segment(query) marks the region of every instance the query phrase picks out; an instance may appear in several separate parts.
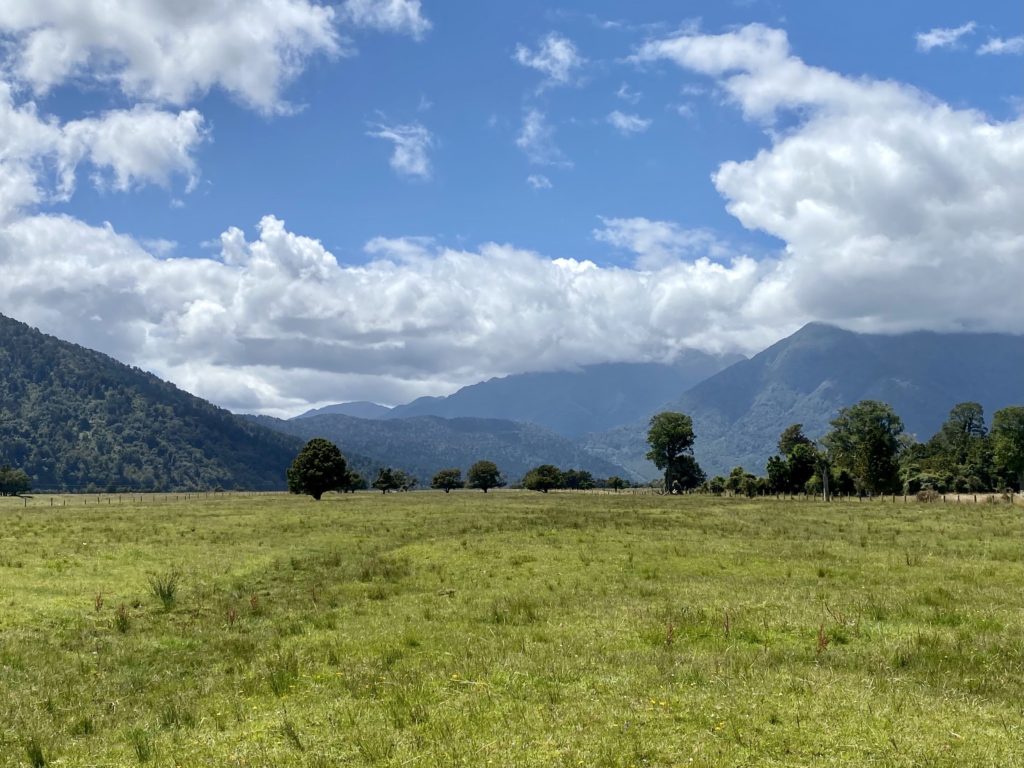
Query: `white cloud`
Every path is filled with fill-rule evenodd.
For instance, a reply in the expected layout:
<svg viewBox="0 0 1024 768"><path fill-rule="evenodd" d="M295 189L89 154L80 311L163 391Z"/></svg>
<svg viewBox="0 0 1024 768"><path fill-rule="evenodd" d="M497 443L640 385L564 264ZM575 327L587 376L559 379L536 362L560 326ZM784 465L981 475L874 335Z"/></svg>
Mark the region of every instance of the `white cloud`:
<svg viewBox="0 0 1024 768"><path fill-rule="evenodd" d="M74 77L93 77L102 82L114 82L129 97L181 105L216 86L251 106L268 113L287 109L280 92L302 70L307 59L316 54L339 54L333 9L307 0L219 0L215 2L171 2L156 0L7 0L0 4L0 32L9 36L12 48L10 68L14 77L42 93Z"/></svg>
<svg viewBox="0 0 1024 768"><path fill-rule="evenodd" d="M175 114L145 106L138 106L132 109L108 112L97 118L91 118L69 122L63 130L72 155L84 154L96 168L112 170L113 176L111 186L120 191L127 191L147 183L167 187L173 174L184 174L188 179L188 187L192 189L198 178L198 170L192 155L206 135L203 117L194 109Z"/></svg>
<svg viewBox="0 0 1024 768"><path fill-rule="evenodd" d="M708 229L684 229L674 222L656 221L642 217L626 218L601 218L602 228L593 230L593 236L599 241L631 251L636 255L636 268L644 270L662 269L682 260L690 260L708 257L718 260L734 257L738 255Z"/></svg>
<svg viewBox="0 0 1024 768"><path fill-rule="evenodd" d="M547 176L540 174L532 174L527 177L527 183L534 189L550 189L554 186Z"/></svg>
<svg viewBox="0 0 1024 768"><path fill-rule="evenodd" d="M622 135L627 136L644 132L650 127L652 120L642 118L636 115L623 113L619 110L615 110L606 116L606 121L616 129Z"/></svg>
<svg viewBox="0 0 1024 768"><path fill-rule="evenodd" d="M541 42L536 51L532 50L521 44L517 46L514 57L519 64L543 73L546 78L541 88L568 84L573 81L576 71L582 68L586 61L580 54L572 41L555 33L549 33Z"/></svg>
<svg viewBox="0 0 1024 768"><path fill-rule="evenodd" d="M555 142L554 136L555 130L547 121L544 113L535 108L528 111L524 117L522 128L516 140L516 144L527 156L530 162L539 165L568 167L572 166Z"/></svg>
<svg viewBox="0 0 1024 768"><path fill-rule="evenodd" d="M956 47L961 38L972 33L976 29L976 24L973 20L955 28L934 28L927 32L916 34L916 40L918 51L928 52L936 48Z"/></svg>
<svg viewBox="0 0 1024 768"><path fill-rule="evenodd" d="M391 141L394 147L390 161L390 165L398 174L421 179L429 179L433 173L428 152L436 144L432 135L422 124L414 123L406 125L377 125L367 135Z"/></svg>
<svg viewBox="0 0 1024 768"><path fill-rule="evenodd" d="M148 184L168 186L174 175L185 176L190 187L199 174L192 154L207 137L203 117L194 110L172 113L148 107L109 111L97 117L61 123L54 118L40 115L34 103L15 104L10 86L0 79L0 222L26 208L55 199L68 199L76 185L76 171L83 162L92 165L97 185L124 191Z"/></svg>
<svg viewBox="0 0 1024 768"><path fill-rule="evenodd" d="M616 93L616 97L631 104L636 104L641 100L643 95L642 92L630 90L628 84L623 83L617 91Z"/></svg>
<svg viewBox="0 0 1024 768"><path fill-rule="evenodd" d="M422 39L432 26L431 22L422 15L420 0L346 0L341 6L342 16L357 26L373 28L378 30L409 35L415 39Z"/></svg>
<svg viewBox="0 0 1024 768"><path fill-rule="evenodd" d="M895 83L850 78L809 65L792 55L784 32L754 25L723 35L687 35L649 43L639 52L640 59L669 59L684 68L717 77L718 84L752 118L771 121L779 110L792 110L797 123L784 133L769 131L771 146L750 160L724 163L713 177L730 210L746 227L770 233L785 243L785 257L751 297L751 310L789 307L795 318L831 320L856 329L879 331L981 329L1022 332L1024 321L1010 287L1024 279L1024 220L1018 214L1024 195L1024 120L997 122L974 110L956 110L912 88Z"/></svg>
<svg viewBox="0 0 1024 768"><path fill-rule="evenodd" d="M1009 39L997 38L991 38L977 50L978 55L1020 55L1024 54L1024 36L1018 36Z"/></svg>
<svg viewBox="0 0 1024 768"><path fill-rule="evenodd" d="M0 228L0 268L8 277L0 285L0 304L13 316L171 378L184 387L229 406L279 412L316 399L332 400L370 396L374 380L387 390L369 399L400 400L511 371L620 359L662 359L694 340L715 345L759 322L744 316L744 305L765 266L743 257L725 266L700 258L654 273L596 266L592 262L549 258L506 245L487 244L470 251L448 249L424 240L376 240L367 246L372 261L358 266L341 266L318 241L293 234L275 217L264 217L255 241L233 228L222 234L219 258L157 258L130 238L64 216L33 216ZM768 340L754 333L751 343ZM708 325L711 314L723 318Z"/></svg>

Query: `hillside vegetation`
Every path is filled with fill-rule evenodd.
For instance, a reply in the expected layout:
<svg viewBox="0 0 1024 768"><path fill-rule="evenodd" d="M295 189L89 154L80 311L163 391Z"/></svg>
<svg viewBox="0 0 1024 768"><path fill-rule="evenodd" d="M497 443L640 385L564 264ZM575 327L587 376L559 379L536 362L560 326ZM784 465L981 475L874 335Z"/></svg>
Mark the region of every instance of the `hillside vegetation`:
<svg viewBox="0 0 1024 768"><path fill-rule="evenodd" d="M26 470L35 489L134 489L138 490L235 488L276 489L285 487L285 471L302 441L253 425L146 372L122 364L105 355L44 334L24 324L0 315L0 463Z"/></svg>

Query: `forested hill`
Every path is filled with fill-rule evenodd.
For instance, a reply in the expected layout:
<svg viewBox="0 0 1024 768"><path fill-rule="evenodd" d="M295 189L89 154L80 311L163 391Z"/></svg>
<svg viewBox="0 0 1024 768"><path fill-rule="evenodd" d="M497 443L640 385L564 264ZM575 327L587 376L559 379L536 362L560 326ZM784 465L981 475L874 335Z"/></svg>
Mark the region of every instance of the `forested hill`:
<svg viewBox="0 0 1024 768"><path fill-rule="evenodd" d="M147 490L241 488L264 490L285 488L285 470L301 446L301 440L253 424L140 370L124 365L105 355L45 334L0 314L0 463L22 468L32 477L34 489L130 489Z"/></svg>

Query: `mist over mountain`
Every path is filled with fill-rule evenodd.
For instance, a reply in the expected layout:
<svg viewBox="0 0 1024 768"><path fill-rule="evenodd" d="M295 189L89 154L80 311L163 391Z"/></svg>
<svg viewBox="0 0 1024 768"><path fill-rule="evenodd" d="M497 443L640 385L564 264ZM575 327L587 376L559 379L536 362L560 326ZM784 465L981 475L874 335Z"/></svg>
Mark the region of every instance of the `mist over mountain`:
<svg viewBox="0 0 1024 768"><path fill-rule="evenodd" d="M902 418L907 432L924 441L939 429L954 404L965 401L981 402L989 421L994 410L1024 401L1024 337L1009 334L919 332L895 335L860 334L813 322L753 357L737 363L698 384L670 403L669 408L689 414L694 419L696 457L708 475L725 473L736 464L761 474L783 428L793 423L802 423L806 434L815 439L825 434L839 409L867 398L888 402ZM646 423L638 422L629 426L585 437L579 442L589 451L651 478L657 473L644 458Z"/></svg>
<svg viewBox="0 0 1024 768"><path fill-rule="evenodd" d="M571 441L537 425L496 419L462 418L447 419L431 416L381 420L359 419L336 413L317 416L285 420L260 417L257 423L305 439L323 437L332 441L347 455L362 454L380 461L380 466L391 466L412 473L425 485L440 468L457 467L465 472L474 462L483 459L494 461L510 481L517 481L530 469L540 464L551 463L565 469L571 468L588 470L598 477L613 475L628 476L623 467L590 454Z"/></svg>
<svg viewBox="0 0 1024 768"><path fill-rule="evenodd" d="M125 365L105 355L45 334L0 314L0 461L27 471L36 489L97 489L152 490L234 488L268 490L285 488L285 471L301 444L299 440L254 425L143 371Z"/></svg>
<svg viewBox="0 0 1024 768"><path fill-rule="evenodd" d="M387 419L429 415L448 418L469 417L509 420L536 424L568 437L606 430L644 418L700 381L743 358L738 355L717 356L689 349L673 364L641 363L614 363L585 366L575 371L524 373L490 380L465 387L446 397L424 397L394 408L384 415Z"/></svg>

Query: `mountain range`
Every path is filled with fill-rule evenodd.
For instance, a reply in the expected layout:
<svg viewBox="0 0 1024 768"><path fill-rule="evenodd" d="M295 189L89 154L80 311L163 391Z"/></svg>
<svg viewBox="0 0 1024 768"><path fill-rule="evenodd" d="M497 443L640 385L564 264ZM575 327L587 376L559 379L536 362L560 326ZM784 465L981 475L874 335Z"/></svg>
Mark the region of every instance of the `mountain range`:
<svg viewBox="0 0 1024 768"><path fill-rule="evenodd" d="M334 440L364 476L385 465L412 473L424 483L439 469L452 466L464 469L479 459L494 460L512 481L542 462L641 481L658 475L645 457L647 420L658 410L680 410L694 418L696 457L708 475L721 474L738 465L761 474L783 428L797 422L812 439L823 436L839 409L866 398L887 401L902 418L908 432L923 440L934 434L956 402L979 401L988 412L1024 401L1024 336L982 333L869 335L813 323L747 360L688 353L673 365L617 364L588 366L572 371L524 374L489 380L442 398L424 398L393 408L363 402L331 406L288 420L231 414L143 371L122 364L105 355L59 340L0 314L0 462L27 470L37 489L283 488L284 471L305 439L316 436Z"/></svg>
<svg viewBox="0 0 1024 768"><path fill-rule="evenodd" d="M973 400L983 405L989 418L995 409L1024 402L1024 336L1003 334L918 332L894 335L860 334L814 322L749 359L741 361L698 384L665 406L689 414L694 420L696 458L708 475L727 473L734 465L761 474L769 456L777 452L776 444L781 431L790 424L801 423L809 438L823 437L839 409L867 398L889 403L902 418L907 432L924 441L937 431L956 403ZM656 470L644 460L646 424L638 422L626 427L586 436L581 442L583 447L642 476L652 476Z"/></svg>

